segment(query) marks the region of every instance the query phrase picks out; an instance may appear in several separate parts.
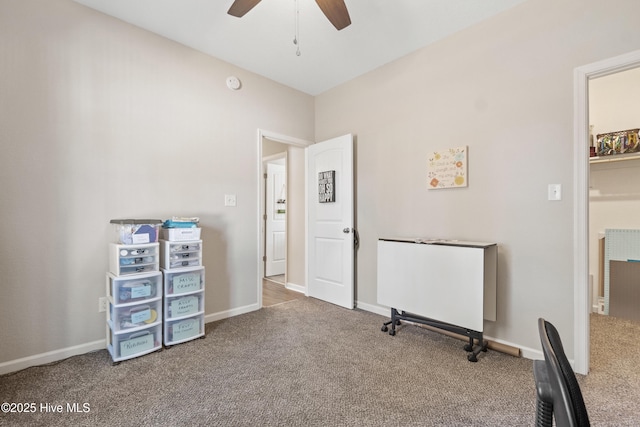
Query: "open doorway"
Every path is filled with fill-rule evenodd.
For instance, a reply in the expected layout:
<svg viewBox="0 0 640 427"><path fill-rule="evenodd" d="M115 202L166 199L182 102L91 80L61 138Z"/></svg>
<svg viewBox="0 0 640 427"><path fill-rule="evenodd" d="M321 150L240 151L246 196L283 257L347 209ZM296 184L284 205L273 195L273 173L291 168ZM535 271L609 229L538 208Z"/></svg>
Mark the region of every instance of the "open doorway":
<svg viewBox="0 0 640 427"><path fill-rule="evenodd" d="M627 54L577 68L574 74L574 226L574 370L578 373L586 375L589 371L590 345L590 315L592 308L590 301L591 289L589 285L589 146L589 81L601 77L640 67L640 51L635 51Z"/></svg>
<svg viewBox="0 0 640 427"><path fill-rule="evenodd" d="M268 306L298 298L306 294L305 272L305 156L305 149L311 142L271 132L258 130L258 171L260 192L257 216L259 223L258 251L259 257L257 285L258 302L261 307Z"/></svg>
<svg viewBox="0 0 640 427"><path fill-rule="evenodd" d="M265 235L264 240L263 273L263 278L284 285L286 284L287 220L287 154L285 145L282 151L263 158L263 172L265 200L263 215ZM283 144L277 143L269 144L270 140L264 142L270 146Z"/></svg>
<svg viewBox="0 0 640 427"><path fill-rule="evenodd" d="M640 229L640 191L637 185L637 178L640 174L640 151L638 145L638 129L640 125L640 108L635 101L640 95L640 67L590 79L588 93L590 137L594 152L589 163L589 270L592 287L591 302L590 352L593 359L603 356L606 346L596 338L604 334L609 337L622 333L624 322L630 321L636 323L640 322L640 304L635 290L637 281L634 268L639 266L626 260L639 258L640 248L636 241L637 232L631 231ZM626 353L620 351L606 358L612 363L625 363ZM624 345L625 349L637 354L640 346ZM612 259L611 264L604 259Z"/></svg>
<svg viewBox="0 0 640 427"><path fill-rule="evenodd" d="M594 147L594 156L590 157L589 180L589 272L594 285L591 296L593 311L604 311L605 284L604 276L604 237L606 229L640 229L640 202L637 178L640 174L640 151L638 145L638 128L640 128L640 107L635 100L640 96L640 67L589 80L589 123L592 130L590 138L596 146L599 140L602 147ZM623 154L606 155L607 151ZM627 133L632 134L632 141L627 137ZM623 139L618 139L623 132Z"/></svg>

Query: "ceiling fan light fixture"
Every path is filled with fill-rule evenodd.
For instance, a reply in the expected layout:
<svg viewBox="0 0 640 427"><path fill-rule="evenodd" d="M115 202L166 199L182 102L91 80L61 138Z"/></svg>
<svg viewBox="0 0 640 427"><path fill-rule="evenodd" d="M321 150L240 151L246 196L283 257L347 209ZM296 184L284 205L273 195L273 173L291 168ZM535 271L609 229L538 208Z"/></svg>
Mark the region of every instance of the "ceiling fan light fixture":
<svg viewBox="0 0 640 427"><path fill-rule="evenodd" d="M295 24L294 31L294 38L293 42L296 47L296 56L301 56L300 46L299 39L299 13L298 0L294 0L295 4L294 13L294 20Z"/></svg>
<svg viewBox="0 0 640 427"><path fill-rule="evenodd" d="M326 17L333 25L339 31L350 25L351 23L350 17L346 6L343 0L316 0L316 2Z"/></svg>
<svg viewBox="0 0 640 427"><path fill-rule="evenodd" d="M316 0L316 2L324 14L337 30L341 30L350 25L351 23L350 17L346 6L343 0ZM227 13L230 15L237 17L242 17L258 4L262 0L234 0Z"/></svg>
<svg viewBox="0 0 640 427"><path fill-rule="evenodd" d="M230 15L237 17L242 17L258 4L262 0L235 0L229 9L227 13Z"/></svg>

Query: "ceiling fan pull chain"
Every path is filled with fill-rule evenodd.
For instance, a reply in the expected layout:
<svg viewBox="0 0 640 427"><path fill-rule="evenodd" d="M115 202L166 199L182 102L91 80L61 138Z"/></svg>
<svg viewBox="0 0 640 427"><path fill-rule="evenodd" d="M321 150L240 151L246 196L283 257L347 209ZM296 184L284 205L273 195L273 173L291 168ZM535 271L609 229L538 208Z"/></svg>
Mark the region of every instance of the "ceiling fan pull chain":
<svg viewBox="0 0 640 427"><path fill-rule="evenodd" d="M293 43L296 45L296 55L299 56L301 55L300 49L299 34L299 15L298 0L294 0L295 7L294 14L295 29L293 30L295 31Z"/></svg>

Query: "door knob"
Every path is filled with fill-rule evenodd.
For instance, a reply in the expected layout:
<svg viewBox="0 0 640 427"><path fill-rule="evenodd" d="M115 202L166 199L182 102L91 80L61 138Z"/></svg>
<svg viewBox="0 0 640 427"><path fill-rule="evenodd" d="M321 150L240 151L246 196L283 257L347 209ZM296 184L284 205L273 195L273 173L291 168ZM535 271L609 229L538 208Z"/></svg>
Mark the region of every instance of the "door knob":
<svg viewBox="0 0 640 427"><path fill-rule="evenodd" d="M345 228L343 229L343 233L347 234L351 232L350 231L351 229L347 227L348 228Z"/></svg>

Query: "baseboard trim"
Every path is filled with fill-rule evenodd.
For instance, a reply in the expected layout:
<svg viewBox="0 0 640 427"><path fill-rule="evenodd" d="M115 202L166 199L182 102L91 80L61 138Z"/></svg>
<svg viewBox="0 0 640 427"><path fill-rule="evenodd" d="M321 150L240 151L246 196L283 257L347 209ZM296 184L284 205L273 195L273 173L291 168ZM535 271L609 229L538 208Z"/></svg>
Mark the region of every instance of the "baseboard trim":
<svg viewBox="0 0 640 427"><path fill-rule="evenodd" d="M544 360L544 355L541 349L539 350L526 347L521 347L521 351L522 357L527 359L534 360ZM571 359L568 358L568 360L573 369L575 370L575 358Z"/></svg>
<svg viewBox="0 0 640 427"><path fill-rule="evenodd" d="M30 367L43 365L63 360L70 357L87 353L99 350L106 349L106 339L95 341L61 349L47 352L26 357L5 362L0 363L0 375L4 375L10 373L22 370Z"/></svg>
<svg viewBox="0 0 640 427"><path fill-rule="evenodd" d="M306 292L306 287L289 282L288 281L285 285L286 288L290 290L305 294Z"/></svg>
<svg viewBox="0 0 640 427"><path fill-rule="evenodd" d="M544 354L543 356L542 350L538 350L526 347L521 347L521 351L522 357L527 359L534 360L543 360L544 358ZM570 362L573 366L573 362L571 359Z"/></svg>
<svg viewBox="0 0 640 427"><path fill-rule="evenodd" d="M205 315L205 323L208 323L228 318L258 310L261 308L257 303L233 309Z"/></svg>
<svg viewBox="0 0 640 427"><path fill-rule="evenodd" d="M385 307L377 305L374 305L366 303L360 301L356 301L356 308L357 308L383 316L390 317L390 308Z"/></svg>

